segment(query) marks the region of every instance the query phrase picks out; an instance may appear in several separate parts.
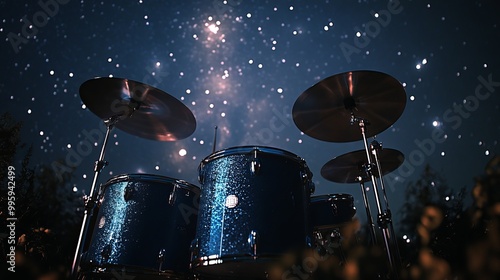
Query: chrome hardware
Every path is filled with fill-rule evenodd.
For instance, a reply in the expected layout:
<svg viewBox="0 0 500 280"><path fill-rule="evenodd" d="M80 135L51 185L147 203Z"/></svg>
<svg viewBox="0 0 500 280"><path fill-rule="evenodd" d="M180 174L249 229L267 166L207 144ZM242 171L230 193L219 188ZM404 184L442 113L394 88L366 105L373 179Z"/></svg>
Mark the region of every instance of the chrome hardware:
<svg viewBox="0 0 500 280"><path fill-rule="evenodd" d="M335 248L340 248L341 246L342 240L342 236L338 228L334 228L330 234L330 244Z"/></svg>
<svg viewBox="0 0 500 280"><path fill-rule="evenodd" d="M315 185L313 181L309 181L308 184L308 186L310 194L314 194L315 190Z"/></svg>
<svg viewBox="0 0 500 280"><path fill-rule="evenodd" d="M203 184L205 179L205 171L204 166L206 165L202 162L201 162L199 167L198 170L199 174L198 177L198 181L201 183L199 184Z"/></svg>
<svg viewBox="0 0 500 280"><path fill-rule="evenodd" d="M160 249L159 253L158 254L158 258L157 260L159 264L158 271L162 271L162 266L165 258L165 254L166 250L164 249Z"/></svg>
<svg viewBox="0 0 500 280"><path fill-rule="evenodd" d="M123 193L124 199L125 201L129 201L131 198L133 192L133 188L132 187L127 185L124 190L124 195Z"/></svg>
<svg viewBox="0 0 500 280"><path fill-rule="evenodd" d="M307 235L306 238L306 246L308 247L312 247L312 240L311 236Z"/></svg>
<svg viewBox="0 0 500 280"><path fill-rule="evenodd" d="M257 251L258 235L257 231L253 230L252 230L249 235L248 238L248 242L252 251L251 253L254 257L255 258L257 254Z"/></svg>
<svg viewBox="0 0 500 280"><path fill-rule="evenodd" d="M313 184L313 188L311 189L311 193L313 193L315 189L314 185L312 182L312 174L309 169L308 169L306 165L305 165L304 169L301 169L299 175L301 179L304 184Z"/></svg>
<svg viewBox="0 0 500 280"><path fill-rule="evenodd" d="M170 192L168 203L169 201L169 205L171 205L171 206L175 204L176 196L176 191L178 187L179 189L179 185L176 183L175 183L171 193Z"/></svg>
<svg viewBox="0 0 500 280"><path fill-rule="evenodd" d="M102 249L101 254L102 259L103 257L104 262L108 262L107 261L109 258L111 254L111 244L108 244Z"/></svg>
<svg viewBox="0 0 500 280"><path fill-rule="evenodd" d="M339 214L338 211L338 206L334 203L332 202L330 206L331 206L331 209L334 216L337 216Z"/></svg>
<svg viewBox="0 0 500 280"><path fill-rule="evenodd" d="M261 165L259 160L255 158L254 160L253 158L250 164L250 170L252 175L257 175L260 171Z"/></svg>
<svg viewBox="0 0 500 280"><path fill-rule="evenodd" d="M257 149L253 150L254 153L253 158L250 163L250 170L252 175L256 175L260 172L261 166L261 164L258 158L257 159L257 154L258 150Z"/></svg>
<svg viewBox="0 0 500 280"><path fill-rule="evenodd" d="M199 252L199 241L197 238L193 240L190 245L191 257L191 261L192 261L198 258Z"/></svg>

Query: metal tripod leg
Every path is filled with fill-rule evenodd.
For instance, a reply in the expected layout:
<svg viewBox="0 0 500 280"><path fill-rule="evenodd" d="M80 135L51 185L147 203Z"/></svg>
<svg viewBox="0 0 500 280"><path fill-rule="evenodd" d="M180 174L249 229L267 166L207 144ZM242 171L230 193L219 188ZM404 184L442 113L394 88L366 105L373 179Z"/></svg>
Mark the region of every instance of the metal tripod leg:
<svg viewBox="0 0 500 280"><path fill-rule="evenodd" d="M80 268L81 257L84 251L91 241L88 235L90 225L95 224L95 212L98 193L96 190L97 181L100 173L107 163L104 160L105 151L111 130L118 119L114 118L111 118L105 122L107 128L103 144L101 150L99 158L95 163L94 170L94 175L89 196L86 197L84 215L81 227L77 245L72 265L71 275L73 279L77 279Z"/></svg>
<svg viewBox="0 0 500 280"><path fill-rule="evenodd" d="M362 137L365 148L367 159L368 172L371 179L374 192L375 200L377 206L378 218L378 223L381 228L385 247L392 277L396 279L397 277L397 272L395 271L395 267L393 259L393 252L391 244L391 236L387 227L387 224L383 218L386 216L382 208L379 194L378 189L377 181L371 169L373 165L372 159L366 136L365 129L365 120L356 118L353 114L351 122L358 122L362 135Z"/></svg>
<svg viewBox="0 0 500 280"><path fill-rule="evenodd" d="M363 198L365 210L366 210L367 220L369 224L370 228L371 243L373 245L378 243L375 232L375 225L372 218L371 211L366 192L366 189L361 177L358 177L358 181L359 179Z"/></svg>
<svg viewBox="0 0 500 280"><path fill-rule="evenodd" d="M385 186L382 174L382 170L378 154L378 151L382 149L381 145L378 141L374 140L371 145L372 153L374 156L379 176L380 184L384 199L386 206L386 214L389 220L387 222L391 236L392 236L394 249L395 254L393 255L394 259L394 263L397 269L401 269L402 265L401 257L398 244L393 225L392 220L392 215L389 204L385 188Z"/></svg>

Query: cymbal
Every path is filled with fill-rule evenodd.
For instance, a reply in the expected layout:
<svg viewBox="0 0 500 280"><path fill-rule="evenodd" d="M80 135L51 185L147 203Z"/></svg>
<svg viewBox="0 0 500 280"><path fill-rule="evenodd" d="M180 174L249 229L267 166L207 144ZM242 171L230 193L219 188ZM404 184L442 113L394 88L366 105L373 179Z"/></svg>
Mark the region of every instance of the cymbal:
<svg viewBox="0 0 500 280"><path fill-rule="evenodd" d="M331 160L324 165L321 170L321 175L326 179L333 182L344 183L359 183L358 177L361 176L363 183L372 180L366 174L364 167L368 162L365 150L359 150L339 156ZM382 149L378 151L378 156L383 175L391 172L398 168L404 162L404 155L400 152L394 149ZM376 178L378 176L378 171L375 166L372 171ZM375 159L371 162L375 164ZM371 155L373 160L374 159L374 155Z"/></svg>
<svg viewBox="0 0 500 280"><path fill-rule="evenodd" d="M406 104L406 93L401 83L390 75L374 71L351 71L328 77L308 89L299 96L293 107L293 119L297 127L306 134L317 139L330 142L348 142L362 140L361 129L357 123L351 124L351 113L368 123L365 132L367 138L376 135L390 127L401 116Z"/></svg>
<svg viewBox="0 0 500 280"><path fill-rule="evenodd" d="M103 120L107 120L111 118L117 118L116 127L124 131L133 135L148 139L162 141L176 141L190 136L194 131L196 127L196 121L191 111L182 103L172 96L156 88L133 80L118 78L101 77L88 80L80 86L80 97L89 110Z"/></svg>

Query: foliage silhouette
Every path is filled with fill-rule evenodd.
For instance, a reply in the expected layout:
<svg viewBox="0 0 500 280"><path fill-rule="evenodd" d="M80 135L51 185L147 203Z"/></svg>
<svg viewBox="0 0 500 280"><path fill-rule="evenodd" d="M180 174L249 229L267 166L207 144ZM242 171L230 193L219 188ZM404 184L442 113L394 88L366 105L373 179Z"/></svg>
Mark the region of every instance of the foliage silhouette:
<svg viewBox="0 0 500 280"><path fill-rule="evenodd" d="M7 218L10 217L7 208L7 170L10 165L15 169L15 218L17 218L15 225L16 237L16 276L21 276L25 279L36 279L44 275L50 275L55 279L67 277L75 246L78 232L78 226L82 215L77 210L82 201L71 189L72 172L65 173L61 182L53 170L46 164L41 163L32 168L30 160L33 152L32 147L22 142L21 138L22 122L16 122L10 114L6 113L0 116L0 184L0 217L2 256L6 256L9 251L7 240L8 233L2 232L7 229ZM2 261L2 272L7 272L6 261Z"/></svg>

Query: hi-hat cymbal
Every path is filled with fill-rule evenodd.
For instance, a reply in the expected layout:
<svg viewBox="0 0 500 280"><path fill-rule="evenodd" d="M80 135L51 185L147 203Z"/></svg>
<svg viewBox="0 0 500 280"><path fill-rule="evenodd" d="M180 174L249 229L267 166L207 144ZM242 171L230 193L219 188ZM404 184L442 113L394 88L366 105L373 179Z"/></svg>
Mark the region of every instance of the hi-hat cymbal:
<svg viewBox="0 0 500 280"><path fill-rule="evenodd" d="M363 182L369 181L370 177L366 176L365 166L368 162L366 152L365 150L359 150L336 157L328 162L322 167L321 172L322 177L330 181L340 183L355 183L360 182L359 177L361 177ZM378 157L383 175L391 172L398 168L404 161L404 155L400 152L394 149L382 149L378 151ZM378 172L376 167L372 168L372 173L378 178ZM375 163L374 159L371 163Z"/></svg>
<svg viewBox="0 0 500 280"><path fill-rule="evenodd" d="M374 71L351 71L328 77L308 89L299 96L294 105L292 111L295 124L301 131L310 136L317 139L330 142L348 142L361 140L362 136L360 128L357 123L351 125L351 114L368 123L365 131L366 137L371 137L387 129L401 116L406 104L406 93L401 83L390 75Z"/></svg>
<svg viewBox="0 0 500 280"><path fill-rule="evenodd" d="M114 126L126 132L143 138L161 141L176 141L190 136L194 131L196 127L196 121L191 111L182 103L172 96L154 87L135 81L127 79L102 77L89 80L83 83L80 87L80 96L86 107L101 119L106 120L113 118L119 118Z"/></svg>

